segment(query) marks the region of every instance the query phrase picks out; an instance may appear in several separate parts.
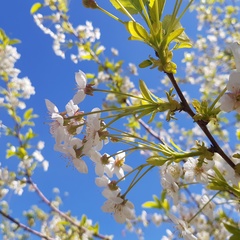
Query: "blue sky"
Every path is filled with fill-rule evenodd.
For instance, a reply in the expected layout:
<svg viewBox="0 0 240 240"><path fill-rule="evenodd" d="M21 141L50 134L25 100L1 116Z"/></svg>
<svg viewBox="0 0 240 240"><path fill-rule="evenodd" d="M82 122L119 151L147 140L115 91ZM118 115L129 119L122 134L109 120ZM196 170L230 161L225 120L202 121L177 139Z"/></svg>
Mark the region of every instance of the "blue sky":
<svg viewBox="0 0 240 240"><path fill-rule="evenodd" d="M43 154L50 164L49 169L47 173L43 173L42 169L37 169L33 178L45 195L50 199L54 196L51 190L55 187L59 187L65 204L61 206L61 210L71 210L74 216L80 217L83 213L95 222L100 222L100 232L103 234L115 234L118 240L124 226L116 223L110 214L102 213L100 208L105 200L101 193L101 189L97 188L94 183L95 175L92 163L88 160L89 174L85 175L81 174L71 166L67 168L68 160L64 159L61 155L53 150L54 140L49 133L48 118L44 100L46 98L52 101L58 106L60 110L64 110L65 104L73 97L75 85L74 74L80 69L85 72L96 72L97 66L88 62L82 62L75 64L70 60L67 52L65 61L55 55L52 49L52 39L46 35L36 26L30 13L30 8L34 1L19 1L9 0L2 2L0 10L0 27L4 29L7 35L11 38L17 38L21 40L20 44L16 45L18 52L22 55L16 66L21 70L21 77L28 76L36 90L36 94L26 103L28 108L33 107L35 112L39 117L36 121L35 131L39 136L38 140L45 141L46 145ZM86 20L92 21L94 27L100 28L101 32L101 42L107 49L105 55L110 54L110 48L113 47L119 50L119 59L125 60L125 67L130 62L137 64L148 57L148 55L154 55L153 51L139 42L131 42L127 40L128 35L123 26L99 11L87 9L83 8L81 1L72 0L70 3L70 20L75 26L79 24L84 24ZM141 204L146 201L152 199L152 194L160 194L160 177L156 168L129 194L129 199L134 202L137 214L141 213ZM21 219L21 212L29 206L33 204L41 204L35 194L31 193L21 198L16 197L12 194L7 196L7 200L13 208L12 216ZM139 70L139 76L135 78L135 85L137 86L137 80L140 78L153 83L152 87L159 83L164 74L154 70ZM162 228L149 227L145 235L146 239L160 239L164 231ZM192 13L183 19L182 23L183 27L191 18L191 25L188 29L190 38L194 38L196 26L196 22ZM13 169L17 163L17 159L3 159L4 154L2 151L1 156L3 165ZM114 10L107 1L101 0L98 5ZM92 100L86 104L90 104L86 108L101 107L100 101L96 107L96 101ZM5 145L8 140L2 137L0 143L1 149L5 149ZM178 62L183 55L183 50L176 54L175 60ZM125 239L137 239L136 235L128 233ZM0 109L1 119L8 121L5 116L2 109ZM69 192L68 198L63 196L64 192ZM171 230L172 225L168 226ZM100 99L104 98L103 94Z"/></svg>

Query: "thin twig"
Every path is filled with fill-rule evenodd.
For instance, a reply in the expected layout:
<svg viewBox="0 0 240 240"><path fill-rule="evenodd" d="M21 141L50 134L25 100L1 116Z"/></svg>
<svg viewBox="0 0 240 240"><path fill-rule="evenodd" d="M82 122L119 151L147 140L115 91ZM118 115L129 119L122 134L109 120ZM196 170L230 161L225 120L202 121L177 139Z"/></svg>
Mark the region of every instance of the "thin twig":
<svg viewBox="0 0 240 240"><path fill-rule="evenodd" d="M5 213L1 210L0 209L0 214L4 217L6 218L17 225L18 228L22 228L22 229L35 235L47 240L54 240L54 238L49 237L43 234L42 233L35 230L21 223L9 215Z"/></svg>
<svg viewBox="0 0 240 240"><path fill-rule="evenodd" d="M76 222L70 217L66 214L61 211L50 202L41 191L37 186L32 180L29 175L28 177L27 175L28 179L28 183L32 185L32 186L36 192L40 197L51 209L62 217L76 227L78 228L76 229L80 229L81 233L83 230L84 232L88 231L88 229L84 227L79 225L80 224ZM100 234L94 233L93 234L94 236L99 238L100 239L108 240L109 238L106 237Z"/></svg>

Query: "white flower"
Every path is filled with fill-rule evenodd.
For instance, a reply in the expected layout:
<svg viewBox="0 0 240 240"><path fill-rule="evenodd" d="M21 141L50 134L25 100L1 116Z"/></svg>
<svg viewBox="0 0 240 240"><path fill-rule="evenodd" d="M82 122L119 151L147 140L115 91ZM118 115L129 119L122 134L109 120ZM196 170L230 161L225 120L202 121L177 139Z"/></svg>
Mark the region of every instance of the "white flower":
<svg viewBox="0 0 240 240"><path fill-rule="evenodd" d="M78 92L74 95L73 100L74 104L78 104L83 101L86 95L85 93L85 89L86 87L87 81L85 73L79 70L79 72L75 73L75 80L78 86L77 85Z"/></svg>
<svg viewBox="0 0 240 240"><path fill-rule="evenodd" d="M32 155L33 155L33 156L37 161L41 162L45 159L44 158L39 150L35 150Z"/></svg>
<svg viewBox="0 0 240 240"><path fill-rule="evenodd" d="M200 166L198 160L193 158L189 158L185 164L183 165L185 173L184 175L184 179L187 181L192 182L194 181L194 179L198 182L204 183L208 183L208 175L211 171L214 165L214 161L207 161L207 163L202 163Z"/></svg>
<svg viewBox="0 0 240 240"><path fill-rule="evenodd" d="M14 193L20 196L22 195L23 191L23 189L26 185L24 181L24 178L23 181L17 180L12 181L10 185L11 188L14 189Z"/></svg>
<svg viewBox="0 0 240 240"><path fill-rule="evenodd" d="M96 164L95 168L95 172L98 176L102 177L104 173L105 172L108 176L112 176L111 169L112 164L114 161L114 159L107 154L106 153L102 155L98 152L93 149L91 149L88 153L88 155L92 161L94 161Z"/></svg>
<svg viewBox="0 0 240 240"><path fill-rule="evenodd" d="M70 159L77 170L82 173L88 173L88 168L85 162L81 158L84 154L83 150L84 148L84 147L81 140L77 138L73 138L69 141L69 145L68 146L64 145L61 145L55 146L55 150L62 152Z"/></svg>
<svg viewBox="0 0 240 240"><path fill-rule="evenodd" d="M128 67L129 65L129 69L132 74L137 76L138 74L137 68L135 64L131 63L129 63Z"/></svg>
<svg viewBox="0 0 240 240"><path fill-rule="evenodd" d="M45 102L50 114L53 121L53 122L50 123L50 132L53 136L55 138L56 144L57 145L61 144L64 140L68 138L66 130L64 126L63 127L64 121L63 116L59 113L58 109L52 102L47 99L45 99Z"/></svg>
<svg viewBox="0 0 240 240"><path fill-rule="evenodd" d="M123 200L123 199L119 197L114 197L116 198L109 199L106 201L102 207L102 210L105 212L114 213L114 219L119 223L123 223L128 219L133 219L135 218L134 207L133 203L129 201Z"/></svg>
<svg viewBox="0 0 240 240"><path fill-rule="evenodd" d="M152 221L156 226L160 226L161 222L162 224L163 219L161 214L154 213L152 216Z"/></svg>
<svg viewBox="0 0 240 240"><path fill-rule="evenodd" d="M39 141L37 145L37 149L40 150L42 150L45 146L45 142L43 141Z"/></svg>
<svg viewBox="0 0 240 240"><path fill-rule="evenodd" d="M227 88L228 92L227 92L223 95L219 101L221 105L220 108L222 111L229 112L235 110L239 113L240 113L240 72L234 71L230 74L228 85L227 83Z"/></svg>
<svg viewBox="0 0 240 240"><path fill-rule="evenodd" d="M43 169L45 171L47 171L49 167L49 162L46 160L45 159L42 163Z"/></svg>
<svg viewBox="0 0 240 240"><path fill-rule="evenodd" d="M140 217L144 227L147 227L149 223L148 219L147 218L147 212L144 210L143 210Z"/></svg>
<svg viewBox="0 0 240 240"><path fill-rule="evenodd" d="M75 104L74 104L73 100L71 100L66 104L65 108L68 116L74 116L77 111L78 113L79 107Z"/></svg>
<svg viewBox="0 0 240 240"><path fill-rule="evenodd" d="M111 182L109 178L107 176L103 175L102 177L99 177L95 179L95 181L96 185L100 187L104 187L104 189L102 193L105 198L110 199L114 198L118 196L121 190L122 189L118 188L114 181Z"/></svg>
<svg viewBox="0 0 240 240"><path fill-rule="evenodd" d="M173 222L175 224L177 229L179 230L182 237L187 240L197 240L197 237L194 236L191 231L191 228L189 228L187 223L184 221L180 219L179 219L173 215L169 213L168 215L169 217Z"/></svg>
<svg viewBox="0 0 240 240"><path fill-rule="evenodd" d="M181 177L183 173L182 168L179 163L174 163L174 162L172 163L168 165L169 164L164 164L161 169L162 174L167 174L173 179L171 180L176 182L180 177Z"/></svg>
<svg viewBox="0 0 240 240"><path fill-rule="evenodd" d="M118 151L116 155L115 156L115 161L112 165L111 170L114 175L115 173L119 180L120 179L124 177L124 171L127 171L128 172L132 170L132 167L131 167L123 162L125 162L125 152L121 151Z"/></svg>
<svg viewBox="0 0 240 240"><path fill-rule="evenodd" d="M118 54L119 54L117 49L113 48L111 48L111 51L114 56L118 56Z"/></svg>
<svg viewBox="0 0 240 240"><path fill-rule="evenodd" d="M179 188L178 184L174 181L173 180L171 176L167 173L166 174L162 176L161 180L161 184L162 186L166 191L169 196L172 197L173 201L173 204L176 205L178 204L179 200Z"/></svg>
<svg viewBox="0 0 240 240"><path fill-rule="evenodd" d="M99 151L102 149L103 145L108 143L108 138L103 137L104 139L103 141L99 134L104 134L104 133L106 130L105 129L101 130L101 125L103 125L104 124L100 118L100 115L101 113L99 108L95 108L91 111L92 113L93 114L89 114L87 117L86 124L86 132L87 130L86 141L85 146L86 150L90 151L92 147L94 150ZM97 112L95 113L92 112Z"/></svg>

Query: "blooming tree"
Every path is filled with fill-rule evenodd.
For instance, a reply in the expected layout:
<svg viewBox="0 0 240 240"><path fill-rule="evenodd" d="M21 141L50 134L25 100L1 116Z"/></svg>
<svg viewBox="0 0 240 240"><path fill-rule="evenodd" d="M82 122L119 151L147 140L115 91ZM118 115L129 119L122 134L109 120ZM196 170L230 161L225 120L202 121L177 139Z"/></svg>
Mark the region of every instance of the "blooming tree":
<svg viewBox="0 0 240 240"><path fill-rule="evenodd" d="M160 239L238 239L240 232L239 212L240 194L240 161L239 144L240 134L238 127L240 108L240 54L239 35L240 25L237 21L239 10L239 1L210 0L188 1L176 0L171 2L164 0L109 0L118 13L118 16L103 8L95 0L82 0L83 6L95 10L99 10L102 17L110 17L116 20L116 24L123 24L131 41L139 41L149 46L151 51L146 59L139 59L138 67L129 62L127 75L122 61L109 60L105 55L105 47L100 44L100 29L94 28L90 20L84 25L75 26L70 22L68 4L66 0L47 0L33 4L30 11L37 26L53 39L53 49L56 55L64 59L69 57L74 64L84 61L90 61L99 69L95 72L86 74L80 68L71 84L76 87L72 97L64 106L57 106L51 100L51 95L45 102L49 117L50 132L55 142L53 149L68 159L81 174L87 174L93 166L96 175L95 182L97 187L102 188L102 194L106 200L102 205L102 211L113 215L116 222L125 224L128 231L135 231L140 240L145 236L139 226L173 224L176 230L166 229L166 234ZM36 92L30 80L19 76L20 70L14 66L20 56L15 46L18 40L9 38L2 29L0 35L0 74L2 81L0 104L6 113L14 122L14 126L1 121L2 137L9 137L5 158L19 158L15 171L2 166L0 170L1 186L1 206L0 213L4 220L1 225L2 233L5 239L24 239L35 235L43 239L112 239L113 235L102 234L98 226L84 215L76 217L60 209L61 198L57 195L53 201L48 198L33 179L34 171L37 166L42 166L43 171L48 171L49 163L41 154L45 142L40 141L34 146L37 130L33 130L34 120L37 116L31 108L27 108L26 101ZM144 177L155 168L159 169L161 190L160 196L155 195L141 206L145 209L139 214L135 209L135 204L128 195L138 185L144 188ZM27 191L33 191L50 211L35 205L24 213L25 221L18 220L11 213L11 207L5 199L11 190L20 197ZM157 71L162 75L161 85L162 92L151 88L148 80L131 81L131 76L137 76L140 68L145 71ZM188 37L188 26L182 26L181 22L188 11L195 11L199 23L198 27L199 35L194 41ZM85 110L90 98L95 98L97 94L102 94L104 99L101 109L94 105L91 111ZM175 64L174 55L179 49L186 49L181 64ZM136 157L141 160L132 165L129 159ZM114 144L120 147L114 152L108 146ZM118 49L111 49L113 55L118 56ZM190 86L194 91L183 91ZM233 127L228 124L228 118L233 122ZM170 13L166 14L166 9L170 9ZM65 53L66 46L70 51ZM184 115L184 123L180 120ZM229 115L229 111L236 115ZM235 133L237 140L233 138Z"/></svg>

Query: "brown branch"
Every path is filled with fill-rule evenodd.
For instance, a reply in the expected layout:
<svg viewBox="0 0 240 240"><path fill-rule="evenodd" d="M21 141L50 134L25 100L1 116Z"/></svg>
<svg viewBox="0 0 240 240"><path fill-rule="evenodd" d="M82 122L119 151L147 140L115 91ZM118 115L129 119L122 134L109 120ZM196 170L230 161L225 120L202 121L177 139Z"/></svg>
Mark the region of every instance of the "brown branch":
<svg viewBox="0 0 240 240"><path fill-rule="evenodd" d="M232 161L225 153L218 144L212 135L207 127L207 123L201 120L197 121L193 120L195 121L205 134L211 143L212 145L212 149L222 157L227 163L227 164L235 170L235 166L236 166ZM166 73L173 85L181 101L182 107L183 107L182 110L189 114L193 119L194 119L195 114L189 105L187 101L177 83L172 73Z"/></svg>
<svg viewBox="0 0 240 240"><path fill-rule="evenodd" d="M28 179L28 183L32 185L33 188L43 201L44 202L55 212L58 214L70 223L76 227L81 231L79 232L84 232L88 231L88 229L84 227L79 225L80 224L76 222L70 217L66 214L61 211L50 202L41 191L37 186L32 180L29 175L28 177L27 175ZM99 238L100 239L109 240L109 238L97 233L93 233L94 236Z"/></svg>
<svg viewBox="0 0 240 240"><path fill-rule="evenodd" d="M49 237L29 227L21 223L9 215L5 213L1 210L0 209L0 214L4 217L6 218L17 225L18 228L22 228L24 230L40 237L47 240L54 240L54 238Z"/></svg>

